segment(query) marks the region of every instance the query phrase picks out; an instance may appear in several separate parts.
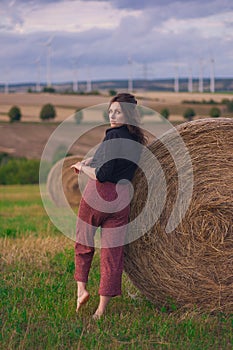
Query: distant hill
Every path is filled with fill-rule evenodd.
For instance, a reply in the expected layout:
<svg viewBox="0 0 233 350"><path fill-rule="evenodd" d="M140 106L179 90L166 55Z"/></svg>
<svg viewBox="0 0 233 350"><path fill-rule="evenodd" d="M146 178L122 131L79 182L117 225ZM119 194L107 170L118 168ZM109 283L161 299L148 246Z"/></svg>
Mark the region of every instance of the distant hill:
<svg viewBox="0 0 233 350"><path fill-rule="evenodd" d="M138 79L134 79L133 82L133 88L136 89L152 91L174 91L174 79L156 79L152 80ZM128 89L128 80L100 80L98 81L92 81L92 91L105 90L111 90ZM215 92L233 92L233 78L215 78ZM36 83L19 83L17 84L10 84L8 88L10 92L27 92L28 90L35 91L36 89ZM72 92L72 82L66 82L62 83L52 83L55 90L59 92ZM180 78L179 81L179 91L188 91L188 78ZM203 82L203 86L204 92L210 91L210 79L204 77ZM78 83L80 93L86 91L86 82L82 81ZM199 82L197 78L193 78L193 91L198 91L198 84ZM5 87L2 83L0 86L0 92L3 92ZM41 88L45 87L45 84L41 84Z"/></svg>

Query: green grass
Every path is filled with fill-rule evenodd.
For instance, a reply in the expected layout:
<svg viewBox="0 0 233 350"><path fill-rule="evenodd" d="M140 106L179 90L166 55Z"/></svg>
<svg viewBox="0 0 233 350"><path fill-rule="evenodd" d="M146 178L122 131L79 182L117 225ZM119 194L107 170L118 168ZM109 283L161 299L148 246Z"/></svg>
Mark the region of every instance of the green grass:
<svg viewBox="0 0 233 350"><path fill-rule="evenodd" d="M38 186L36 185L14 185L12 186L0 186L0 195L1 193L0 202L0 237L12 237L14 238L32 234L36 236L43 234L50 234L58 233L58 231L51 223L48 219L40 198Z"/></svg>
<svg viewBox="0 0 233 350"><path fill-rule="evenodd" d="M99 265L99 251L95 254L90 275L88 287L92 297L86 306L81 310L79 315L75 314L76 292L76 284L73 278L74 270L73 242L61 234L50 222L42 206L38 186L8 186L0 188L1 195L0 199L1 265L0 307L1 317L0 349L95 349L192 349L204 350L233 349L233 316L224 314L200 314L194 311L177 310L168 313L164 308L158 308L137 291L124 273L123 278L123 296L111 299L107 313L101 320L93 321L91 317L98 303Z"/></svg>

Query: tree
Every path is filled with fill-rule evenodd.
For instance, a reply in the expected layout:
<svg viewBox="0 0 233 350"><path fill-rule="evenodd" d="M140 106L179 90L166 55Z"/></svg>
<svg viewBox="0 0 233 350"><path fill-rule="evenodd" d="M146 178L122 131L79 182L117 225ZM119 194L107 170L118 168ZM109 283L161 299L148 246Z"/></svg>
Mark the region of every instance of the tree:
<svg viewBox="0 0 233 350"><path fill-rule="evenodd" d="M196 115L196 114L193 108L187 108L184 113L183 115L185 119L189 120L187 121L192 121L194 116Z"/></svg>
<svg viewBox="0 0 233 350"><path fill-rule="evenodd" d="M83 119L83 111L81 110L76 110L75 117L76 124L80 124Z"/></svg>
<svg viewBox="0 0 233 350"><path fill-rule="evenodd" d="M209 113L209 114L212 118L216 118L220 117L221 113L220 109L216 107L213 107L213 109L212 107Z"/></svg>
<svg viewBox="0 0 233 350"><path fill-rule="evenodd" d="M48 103L49 104L44 105L41 110L40 115L40 119L45 120L50 119L54 119L56 116L56 111L53 105Z"/></svg>
<svg viewBox="0 0 233 350"><path fill-rule="evenodd" d="M55 88L54 88L50 86L47 86L43 88L43 92L48 93L55 93L56 92Z"/></svg>
<svg viewBox="0 0 233 350"><path fill-rule="evenodd" d="M20 108L17 106L12 106L8 113L9 119L10 117L10 122L20 121L22 115L21 114Z"/></svg>
<svg viewBox="0 0 233 350"><path fill-rule="evenodd" d="M170 115L170 113L168 109L169 108L165 108L163 109L162 109L160 113L164 118L168 119Z"/></svg>

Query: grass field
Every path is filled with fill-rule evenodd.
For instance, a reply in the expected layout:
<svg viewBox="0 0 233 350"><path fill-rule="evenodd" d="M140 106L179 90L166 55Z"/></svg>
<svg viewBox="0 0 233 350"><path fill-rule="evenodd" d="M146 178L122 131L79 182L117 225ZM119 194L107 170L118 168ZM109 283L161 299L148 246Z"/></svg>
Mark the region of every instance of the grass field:
<svg viewBox="0 0 233 350"><path fill-rule="evenodd" d="M115 298L110 303L107 314L100 320L95 321L90 318L98 304L99 258L99 251L95 254L89 281L89 290L92 296L88 304L81 311L79 315L75 314L76 294L76 286L73 277L74 270L73 247L74 243L61 234L50 222L42 206L38 186L6 186L0 188L0 205L1 275L1 322L0 345L1 349L111 349L196 349L200 350L211 349L216 350L233 348L233 315L217 314L201 314L193 310L177 310L174 304L174 311L169 313L163 308L158 308L137 291L124 273L123 280L123 296Z"/></svg>

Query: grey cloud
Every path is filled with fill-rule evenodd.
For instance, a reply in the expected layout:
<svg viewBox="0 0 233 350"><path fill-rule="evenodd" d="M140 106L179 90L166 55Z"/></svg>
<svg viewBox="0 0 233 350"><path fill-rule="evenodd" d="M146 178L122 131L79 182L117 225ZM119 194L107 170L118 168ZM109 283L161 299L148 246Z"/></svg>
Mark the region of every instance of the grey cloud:
<svg viewBox="0 0 233 350"><path fill-rule="evenodd" d="M207 61L212 54L216 60L216 74L226 72L232 75L232 72L227 71L227 67L231 67L230 58L231 44L217 38L203 38L198 30L186 30L180 34L174 33L172 27L169 32L159 31L164 21L170 18L187 18L191 16L197 17L200 11L203 11L202 15L206 15L211 3L204 3L198 8L194 6L194 2L175 2L167 1L167 6L153 7L144 10L138 18L130 15L123 17L119 25L114 29L101 29L97 28L77 33L70 33L63 31L53 33L49 32L16 35L18 34L1 33L1 45L4 49L0 55L0 67L9 66L16 80L35 80L36 73L35 66L35 60L41 56L41 67L43 74L42 80L45 80L46 54L46 47L41 45L47 41L51 35L55 35L52 44L52 62L54 75L58 74L65 79L65 72L70 69L72 60L77 60L79 69L84 72L87 65L93 67L101 78L102 72L106 72L106 67L111 66L109 74L112 78L117 78L119 69L127 65L127 58L130 54L134 64L134 77L142 76L137 67L145 63L155 67L156 77L172 77L175 62L180 62L180 71L187 75L187 65L193 65L193 72L198 76L198 63L201 56ZM219 5L221 1L211 1L214 3ZM227 25L233 25L230 18ZM152 1L157 4L163 1ZM209 74L206 64L206 75ZM118 5L124 2L119 0Z"/></svg>
<svg viewBox="0 0 233 350"><path fill-rule="evenodd" d="M164 10L167 14L169 8L170 12L169 15L178 18L189 18L202 17L218 13L227 12L225 11L233 10L233 4L232 0L209 0L208 2L201 0L176 0L178 1L170 0L147 0L143 1L139 0L110 0L114 6L118 8L135 9L145 10L149 9L158 11L163 16Z"/></svg>
<svg viewBox="0 0 233 350"><path fill-rule="evenodd" d="M197 31L188 32L184 35L179 35L172 33L165 33L165 34L150 32L139 37L136 35L132 38L133 34L133 30L123 36L119 29L118 33L111 30L98 30L96 29L77 34L57 32L52 43L52 58L51 56L53 76L63 76L63 81L67 79L65 72L71 69L72 61L76 60L80 73L84 72L87 66L93 67L93 70L97 71L100 78L105 79L102 72L106 70L106 67L111 66L111 72L108 74L113 78L118 78L118 70L127 65L127 60L129 53L133 61L134 77L142 77L142 72L138 67L142 66L145 62L155 70L156 77L173 77L174 63L180 63L180 73L187 76L188 65L192 65L194 75L198 75L198 63L201 57L209 61L212 48L216 62L216 73L221 70L221 62L227 61L227 57L229 52L229 47L223 42L216 43L216 39L202 39ZM4 53L1 53L0 60L0 65L2 68L9 67L11 71L11 75L18 81L22 79L29 81L35 81L36 77L36 67L35 60L40 56L41 60L42 81L46 80L46 57L47 53L46 48L40 44L46 41L52 33L37 34L24 36L23 38L18 35L11 35L2 36L2 42L5 48ZM120 45L113 45L113 41L120 43ZM222 57L222 52L225 52L225 58ZM206 66L206 75L209 74Z"/></svg>

